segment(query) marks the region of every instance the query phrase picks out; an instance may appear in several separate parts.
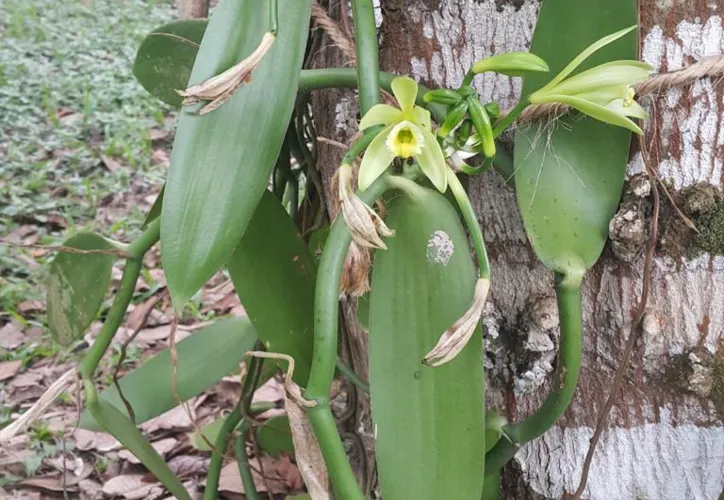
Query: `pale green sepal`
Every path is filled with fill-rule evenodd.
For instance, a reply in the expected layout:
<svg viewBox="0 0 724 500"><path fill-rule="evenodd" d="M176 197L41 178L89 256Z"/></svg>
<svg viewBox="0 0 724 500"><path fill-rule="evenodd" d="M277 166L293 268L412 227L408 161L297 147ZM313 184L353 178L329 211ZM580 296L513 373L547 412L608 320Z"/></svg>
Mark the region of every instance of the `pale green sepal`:
<svg viewBox="0 0 724 500"><path fill-rule="evenodd" d="M381 131L372 141L368 147L363 157L359 171L358 184L360 190L364 191L383 173L392 162L394 158L394 154L386 147L386 140L394 125L390 125Z"/></svg>
<svg viewBox="0 0 724 500"><path fill-rule="evenodd" d="M424 127L431 131L432 125L431 115L429 111L419 106L415 106L412 111L412 122Z"/></svg>
<svg viewBox="0 0 724 500"><path fill-rule="evenodd" d="M418 162L423 172L437 189L443 194L447 189L447 176L446 172L447 168L442 150L433 134L425 128L421 128L425 143L421 155L417 156Z"/></svg>
<svg viewBox="0 0 724 500"><path fill-rule="evenodd" d="M575 97L562 95L554 95L547 98L552 102L558 102L569 106L597 120L614 125L626 128L637 134L642 135L643 133L640 127L631 120L608 107Z"/></svg>
<svg viewBox="0 0 724 500"><path fill-rule="evenodd" d="M408 77L396 77L391 83L393 93L399 104L402 111L407 112L411 111L416 101L418 90L418 85L416 81Z"/></svg>
<svg viewBox="0 0 724 500"><path fill-rule="evenodd" d="M566 94L571 95L594 92L598 89L624 85L630 85L647 80L653 69L651 65L637 61L615 61L610 63L602 64L567 79L551 90L558 94ZM533 94L538 94L540 91Z"/></svg>
<svg viewBox="0 0 724 500"><path fill-rule="evenodd" d="M591 55L605 46L617 40L627 34L636 29L638 25L633 25L629 27L604 37L593 43L572 60L559 74L539 91L547 91L565 79L570 74Z"/></svg>
<svg viewBox="0 0 724 500"><path fill-rule="evenodd" d="M370 109L364 116L360 122L359 129L364 130L373 126L380 125L388 125L391 123L399 121L402 119L402 112L395 107L384 104L377 104Z"/></svg>

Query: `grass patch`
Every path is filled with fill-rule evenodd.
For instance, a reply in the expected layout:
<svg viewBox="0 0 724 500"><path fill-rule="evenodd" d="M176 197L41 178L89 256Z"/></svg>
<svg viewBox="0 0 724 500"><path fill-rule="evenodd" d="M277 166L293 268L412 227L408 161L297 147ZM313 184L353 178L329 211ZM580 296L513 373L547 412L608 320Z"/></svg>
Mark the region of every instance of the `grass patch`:
<svg viewBox="0 0 724 500"><path fill-rule="evenodd" d="M128 240L137 234L145 214L137 209L121 213L109 224L107 218L98 220L99 209L108 198L118 193L140 193L159 186L166 174L165 168L151 165L152 145L150 129L164 127L170 110L146 92L133 78L131 69L137 47L148 32L174 18L175 12L172 0L97 0L93 2L45 0L3 0L0 4L0 196L0 234L4 237L24 226L37 226L38 244L54 244L81 228L96 230L107 236ZM16 308L22 301L43 299L39 284L49 257L0 245L0 323L18 315ZM113 158L121 168L108 169L102 157Z"/></svg>

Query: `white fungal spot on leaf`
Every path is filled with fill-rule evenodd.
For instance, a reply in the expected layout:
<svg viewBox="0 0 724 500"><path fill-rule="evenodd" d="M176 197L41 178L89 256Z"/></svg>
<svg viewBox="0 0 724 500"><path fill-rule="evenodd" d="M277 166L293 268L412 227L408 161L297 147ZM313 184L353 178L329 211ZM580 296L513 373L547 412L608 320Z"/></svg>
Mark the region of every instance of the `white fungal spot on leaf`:
<svg viewBox="0 0 724 500"><path fill-rule="evenodd" d="M428 241L426 251L426 257L428 261L433 264L441 264L445 266L448 264L455 250L455 246L450 237L445 231L439 230L435 230Z"/></svg>

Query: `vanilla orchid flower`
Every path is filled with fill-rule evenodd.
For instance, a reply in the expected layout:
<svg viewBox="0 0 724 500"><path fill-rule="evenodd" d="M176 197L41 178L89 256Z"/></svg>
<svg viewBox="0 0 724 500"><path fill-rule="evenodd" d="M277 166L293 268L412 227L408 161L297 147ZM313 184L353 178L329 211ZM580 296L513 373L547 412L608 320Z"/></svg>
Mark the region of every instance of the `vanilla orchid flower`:
<svg viewBox="0 0 724 500"><path fill-rule="evenodd" d="M637 26L633 26L603 38L591 45L575 58L550 82L542 88L530 94L529 101L533 104L558 103L571 107L599 121L626 128L638 134L642 134L642 129L629 118L647 119L647 114L641 106L634 101L635 94L632 85L647 80L653 69L652 65L634 60L622 60L605 63L570 77L570 74L593 53L632 31Z"/></svg>
<svg viewBox="0 0 724 500"><path fill-rule="evenodd" d="M447 179L445 159L441 148L432 132L432 125L429 111L415 105L418 89L417 83L409 77L397 77L391 82L392 90L400 108L383 104L374 105L365 115L360 122L360 131L379 125L385 125L384 129L372 140L363 157L359 172L359 188L364 191L386 170L395 158L414 158L418 163L422 171L440 192L447 190Z"/></svg>

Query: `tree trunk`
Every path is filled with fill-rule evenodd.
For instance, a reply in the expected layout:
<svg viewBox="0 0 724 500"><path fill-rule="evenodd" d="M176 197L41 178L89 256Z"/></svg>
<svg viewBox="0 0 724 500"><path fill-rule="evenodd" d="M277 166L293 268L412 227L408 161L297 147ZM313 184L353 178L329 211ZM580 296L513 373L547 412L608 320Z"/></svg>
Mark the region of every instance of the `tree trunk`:
<svg viewBox="0 0 724 500"><path fill-rule="evenodd" d="M651 293L641 335L616 404L596 452L584 498L603 500L714 500L724 487L724 257L724 205L719 191L705 186L722 186L724 155L724 84L708 78L688 88L670 90L649 101L652 115L645 140L652 145L652 164L678 203L699 224L700 236L688 231L663 195L660 238L651 281ZM584 365L573 404L555 429L522 448L505 473L506 498L517 500L555 498L576 490L589 440L619 362L642 286L642 251L651 210L648 191L656 186L639 175L629 181L628 193L613 225L614 241L585 279L585 308ZM485 316L487 351L490 360L488 403L514 422L536 410L546 393L555 362L557 320L551 274L537 260L526 239L512 190L492 171L471 181L470 192L489 245L493 274L492 299ZM456 88L473 61L504 51L528 49L540 3L533 0L381 0L380 59L382 70L410 74L428 86ZM706 57L724 54L724 22L717 1L640 0L642 58L660 71L671 71ZM357 130L355 96L350 92L337 91L316 94L313 99L318 135L346 143ZM521 88L520 80L487 74L475 81L480 95L507 108L515 104ZM326 37L312 59L314 67L327 67L346 62ZM342 150L320 142L321 167L328 181L341 158ZM356 368L366 376L366 338L350 326ZM641 154L632 153L629 174L642 173ZM332 2L330 12L339 13L337 2Z"/></svg>
<svg viewBox="0 0 724 500"><path fill-rule="evenodd" d="M178 0L179 19L184 19L207 18L209 11L209 0Z"/></svg>

